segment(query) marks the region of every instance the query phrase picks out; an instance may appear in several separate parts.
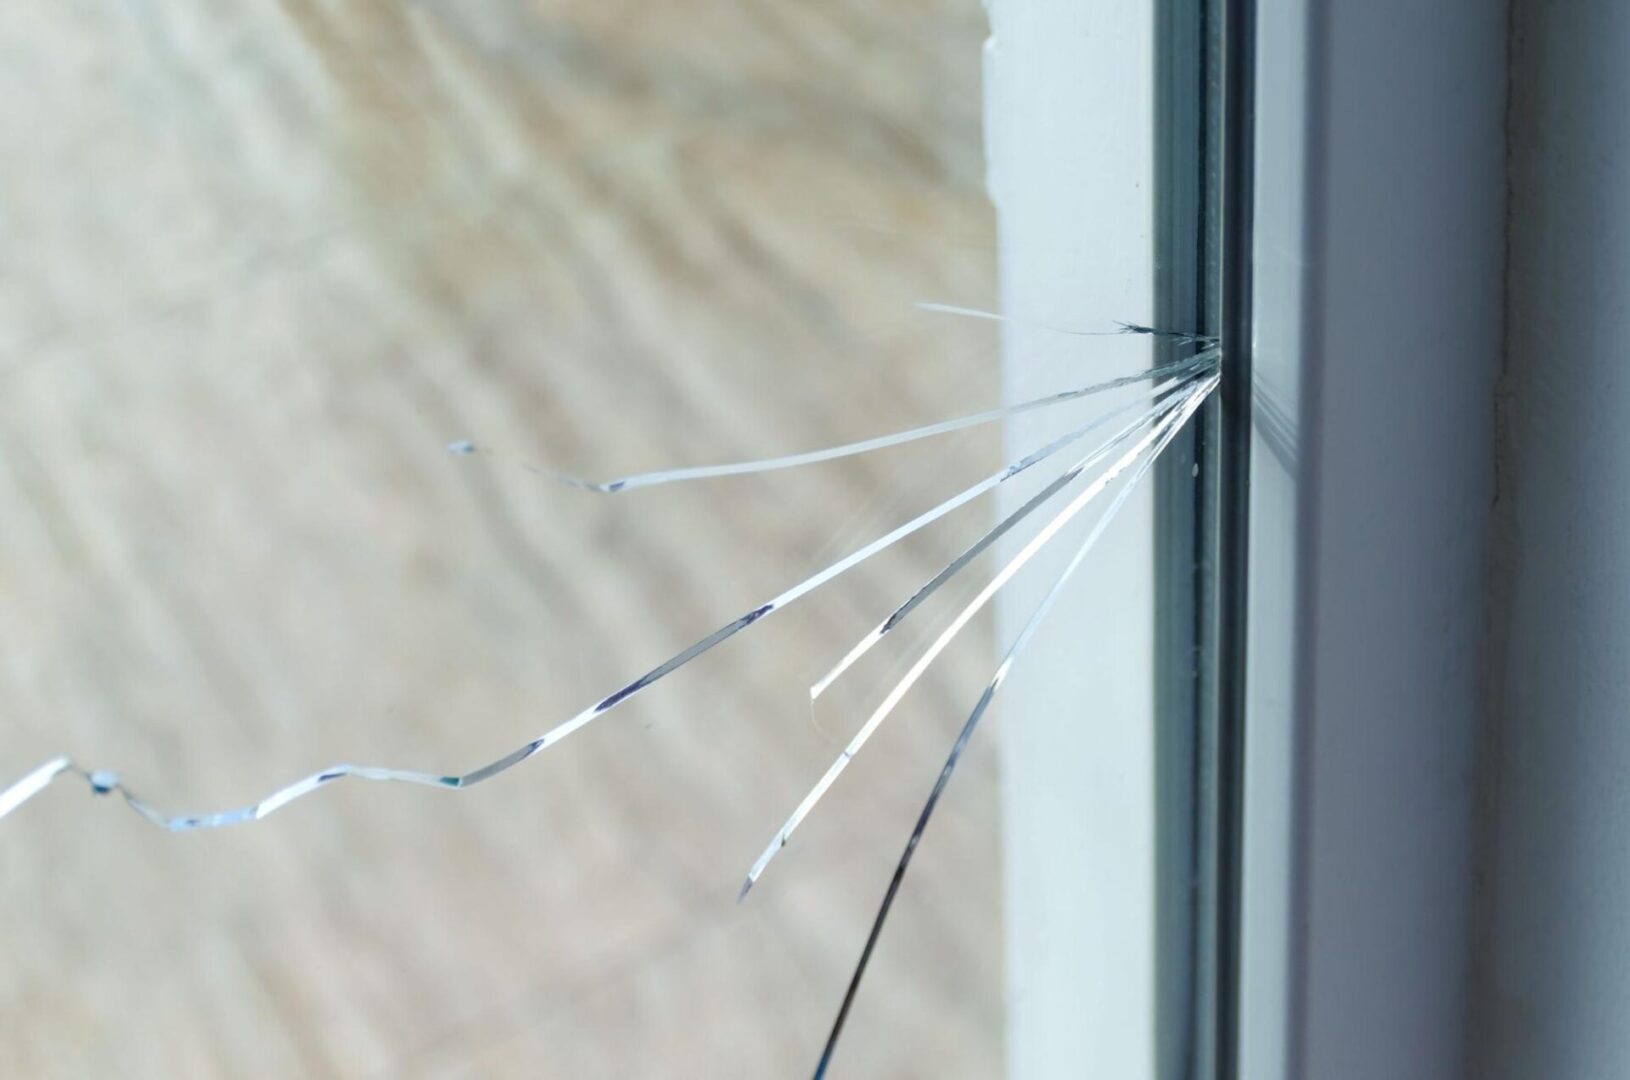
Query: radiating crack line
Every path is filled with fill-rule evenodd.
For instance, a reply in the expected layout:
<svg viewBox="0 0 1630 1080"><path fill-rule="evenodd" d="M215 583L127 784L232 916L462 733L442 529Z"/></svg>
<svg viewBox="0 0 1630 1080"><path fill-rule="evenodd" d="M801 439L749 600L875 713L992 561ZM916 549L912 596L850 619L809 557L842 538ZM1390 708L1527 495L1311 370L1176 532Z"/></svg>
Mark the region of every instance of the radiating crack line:
<svg viewBox="0 0 1630 1080"><path fill-rule="evenodd" d="M1193 344L1215 347L1218 343L1216 338L1186 331L1167 330L1139 324L1118 322L1115 330L1089 330L1065 326L1020 316L1009 315L985 309L936 302L922 301L913 305L922 311L1035 328L1064 335L1086 337L1103 337L1132 335L1149 336L1182 344Z"/></svg>
<svg viewBox="0 0 1630 1080"><path fill-rule="evenodd" d="M1115 445L1110 442L1077 461L1018 508L981 536L859 640L840 661L809 687L811 700L817 699L848 669L905 620L912 612L959 572L1064 487L1101 462ZM1160 392L1163 396L1160 407L1166 411L1179 407L1185 399L1180 392L1185 383L1179 382Z"/></svg>
<svg viewBox="0 0 1630 1080"><path fill-rule="evenodd" d="M445 789L466 789L501 773L545 750L742 630L804 596L862 562L1021 473L1129 411L1144 407L1143 423L1161 410L1138 400L1073 429L828 566L692 644L628 684L500 758L465 774L438 774L417 770L345 763L334 765L280 788L257 802L226 810L198 814L168 815L136 795L115 772L82 769L66 756L51 759L0 792L0 819L5 817L63 775L73 774L84 778L96 794L119 794L130 808L155 825L175 833L259 821L288 804L338 780L350 778L383 782L398 782Z"/></svg>
<svg viewBox="0 0 1630 1080"><path fill-rule="evenodd" d="M1182 361L1018 403L842 445L777 457L705 466L694 466L640 473L606 481L590 481L555 473L556 479L576 488L603 494L613 494L635 489L681 482L761 473L820 463L894 447L927 438L993 422L1135 384L1199 370L1217 356L1210 350ZM449 443L448 451L467 455L481 449L467 439Z"/></svg>
<svg viewBox="0 0 1630 1080"><path fill-rule="evenodd" d="M1161 454L1214 387L1211 382L1175 424L1169 426L1149 454L1144 457L1028 619L1007 650L958 735L908 839L877 912L814 1073L815 1080L824 1080L861 982L883 928L926 827L973 734L1014 665L1061 594L1064 587Z"/></svg>
<svg viewBox="0 0 1630 1080"><path fill-rule="evenodd" d="M847 746L801 802L750 869L738 897L744 897L799 826L907 692L963 628L1022 567L1147 449L1171 429L1182 425L1217 384L1217 375L1211 375L1189 392L1182 407L1159 422L1086 487L1032 538L960 612L888 693Z"/></svg>

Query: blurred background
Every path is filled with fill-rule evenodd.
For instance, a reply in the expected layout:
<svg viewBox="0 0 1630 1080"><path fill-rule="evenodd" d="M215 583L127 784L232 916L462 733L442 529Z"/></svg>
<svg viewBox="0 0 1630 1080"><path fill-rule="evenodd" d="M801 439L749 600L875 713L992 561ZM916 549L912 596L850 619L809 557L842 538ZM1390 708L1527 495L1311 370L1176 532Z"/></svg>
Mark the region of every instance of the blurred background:
<svg viewBox="0 0 1630 1080"><path fill-rule="evenodd" d="M994 223L983 185L979 0L491 0L478 4L333 0L21 0L0 21L0 767L7 780L57 752L121 774L171 812L231 807L338 760L462 772L510 750L699 637L997 467L1000 431L984 429L815 468L602 497L552 483L551 468L593 477L807 450L991 406L1000 393L996 328L917 309L917 301L995 307ZM909 660L911 643L941 628L971 587L956 585L811 708L807 685L990 521L976 503L780 613L536 759L467 793L342 783L253 826L174 837L64 781L0 825L0 1073L9 1076L356 1076L765 1077L808 1073L903 841L994 656L990 624L976 620L837 785L744 904L734 898L749 863ZM913 868L839 1052L846 1076L986 1077L1001 1072L1002 939L995 756L982 738L965 761Z"/></svg>

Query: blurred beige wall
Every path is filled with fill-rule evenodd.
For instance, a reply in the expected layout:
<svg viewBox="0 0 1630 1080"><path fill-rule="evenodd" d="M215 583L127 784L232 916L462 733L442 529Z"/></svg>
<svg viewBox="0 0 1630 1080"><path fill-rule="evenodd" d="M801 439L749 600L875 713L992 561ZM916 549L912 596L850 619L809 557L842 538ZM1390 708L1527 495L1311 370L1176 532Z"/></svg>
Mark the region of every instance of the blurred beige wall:
<svg viewBox="0 0 1630 1080"><path fill-rule="evenodd" d="M595 474L806 449L984 407L997 397L996 341L987 326L923 314L914 300L993 305L993 240L979 140L981 12L975 0L393 3L19 0L0 22L0 770L9 776L63 751L178 811L235 805L333 760L464 770L510 749L702 634L995 466L999 433L987 430L815 470L599 498L552 484L523 463ZM882 556L520 769L467 793L342 784L248 828L172 837L66 783L0 824L0 1073L7 1076L452 1075L749 1077L803 1075L812 1063L905 833L990 665L990 628L978 622L843 780L745 905L733 902L744 869L875 699L903 653L885 649L811 711L805 686L860 633L964 544L984 520L978 507ZM951 789L869 976L842 1060L848 1075L990 1077L1001 1070L1000 928L994 757L981 741ZM464 437L493 453L454 459L442 447Z"/></svg>

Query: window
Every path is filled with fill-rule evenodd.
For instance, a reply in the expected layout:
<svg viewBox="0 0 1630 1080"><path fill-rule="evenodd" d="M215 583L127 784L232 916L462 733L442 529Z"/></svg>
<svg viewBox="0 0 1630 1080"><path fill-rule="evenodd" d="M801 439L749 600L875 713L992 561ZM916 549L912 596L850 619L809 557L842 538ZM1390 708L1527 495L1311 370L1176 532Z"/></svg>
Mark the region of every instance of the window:
<svg viewBox="0 0 1630 1080"><path fill-rule="evenodd" d="M10 298L0 308L0 546L5 768L46 762L6 791L4 904L21 937L0 1002L0 1067L17 1075L198 1072L633 1075L787 1075L817 1061L879 903L948 751L1016 640L1001 735L975 732L871 959L836 1060L852 1075L1210 1075L1231 1060L1234 691L1238 467L1220 400L1239 402L1239 366L1212 397L1220 345L1242 356L1238 246L1243 9L1217 0L1011 3L931 2L347 4L266 2L32 9L5 24L2 197ZM932 435L770 468L706 468L927 429ZM1084 544L1092 556L1042 624L1031 617Z"/></svg>

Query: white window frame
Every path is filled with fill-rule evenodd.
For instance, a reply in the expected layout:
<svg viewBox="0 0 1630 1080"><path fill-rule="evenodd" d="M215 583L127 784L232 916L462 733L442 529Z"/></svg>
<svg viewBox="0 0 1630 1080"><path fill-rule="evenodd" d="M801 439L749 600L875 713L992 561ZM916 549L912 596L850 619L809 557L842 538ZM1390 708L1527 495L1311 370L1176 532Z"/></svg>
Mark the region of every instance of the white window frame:
<svg viewBox="0 0 1630 1080"><path fill-rule="evenodd" d="M1007 1075L1014 1080L1083 1075L1137 1078L1153 1075L1157 1032L1154 679L1154 485L1151 481L1119 513L1005 687L1000 729L1006 933ZM1111 329L1117 320L1152 322L1154 307L1154 4L1149 0L992 0L985 69L986 137L990 192L1001 223L1002 308L1017 318L1004 328L1004 397L1017 402L1072 385L1069 372L1120 373L1152 361L1148 342L1061 337L1047 325ZM1070 555L1079 531L1063 534L1003 593L998 620L1003 641L1015 633ZM1012 457L1058 434L1055 415L1011 422L1006 435ZM1046 477L1004 487L1005 506L1020 504Z"/></svg>
<svg viewBox="0 0 1630 1080"><path fill-rule="evenodd" d="M1463 1076L1470 1010L1477 753L1484 694L1480 667L1490 514L1494 491L1494 387L1502 341L1506 5L1482 0L1259 0L1256 50L1253 428L1251 467L1240 1059L1236 1075L1253 1079Z"/></svg>

